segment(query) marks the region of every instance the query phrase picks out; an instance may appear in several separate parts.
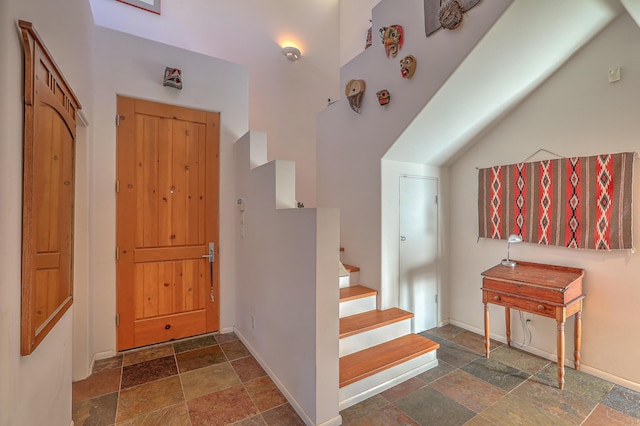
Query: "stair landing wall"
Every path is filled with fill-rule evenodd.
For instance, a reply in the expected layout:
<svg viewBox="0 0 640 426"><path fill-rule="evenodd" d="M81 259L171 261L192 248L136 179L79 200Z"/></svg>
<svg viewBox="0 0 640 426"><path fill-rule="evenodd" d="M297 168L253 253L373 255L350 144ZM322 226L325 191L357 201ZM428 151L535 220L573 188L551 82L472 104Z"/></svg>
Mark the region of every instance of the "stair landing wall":
<svg viewBox="0 0 640 426"><path fill-rule="evenodd" d="M321 112L318 117L317 159L318 205L340 207L341 230L340 243L350 249L344 260L361 268L360 280L373 288L381 290L383 308L394 306L394 302L386 299L387 289L397 284L397 275L381 276L381 265L397 263L397 251L382 243L382 229L397 225L398 217L383 214L381 206L399 202L382 199L382 184L398 185L397 175L386 176L381 173L381 162L387 151L509 5L511 0L482 1L465 15L461 27L454 31L440 30L427 38L424 29L424 0L383 0L372 10L373 45L341 68L341 86L343 90L348 79L362 79L367 81L360 114L351 110L344 97ZM379 36L379 28L397 23L404 27L405 43L396 57L387 58ZM410 54L417 58L417 69L412 79L402 79L399 60ZM378 105L375 93L383 88L391 92L391 103L384 108Z"/></svg>
<svg viewBox="0 0 640 426"><path fill-rule="evenodd" d="M339 286L338 282L339 248L339 216L337 208L296 208L295 191L295 163L288 161L266 162L266 135L260 132L249 132L235 143L236 195L244 200L244 213L237 207L235 224L236 244L236 332L307 424L339 425L341 420L338 411L338 384ZM225 256L223 249L220 256Z"/></svg>

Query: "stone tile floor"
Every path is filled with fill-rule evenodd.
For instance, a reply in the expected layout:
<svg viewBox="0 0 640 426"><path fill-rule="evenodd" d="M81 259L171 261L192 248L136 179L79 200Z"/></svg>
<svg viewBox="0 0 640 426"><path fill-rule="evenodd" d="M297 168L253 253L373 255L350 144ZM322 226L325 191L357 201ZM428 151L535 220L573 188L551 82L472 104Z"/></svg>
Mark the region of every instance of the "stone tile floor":
<svg viewBox="0 0 640 426"><path fill-rule="evenodd" d="M595 426L640 425L640 393L570 368L565 368L565 390L557 389L557 364L492 340L492 353L489 359L484 358L484 337L452 325L426 331L421 334L441 344L437 354L439 362L437 367L341 412L344 425L466 425L473 426L506 425L576 425Z"/></svg>
<svg viewBox="0 0 640 426"><path fill-rule="evenodd" d="M234 334L213 334L133 351L129 351L112 358L96 362L93 373L89 378L73 383L73 403L72 414L75 426L128 425L170 426L223 425L231 424L239 426L305 425L273 382L250 353Z"/></svg>
<svg viewBox="0 0 640 426"><path fill-rule="evenodd" d="M438 352L439 366L341 412L344 425L510 425L640 425L640 393L566 367L565 390L557 389L555 363L493 341L491 359L485 359L483 337L452 325L426 331L423 335L441 344ZM73 417L75 426L88 425L274 425L283 426L304 424L268 376L234 334L213 334L130 352L96 363L92 377L73 384Z"/></svg>

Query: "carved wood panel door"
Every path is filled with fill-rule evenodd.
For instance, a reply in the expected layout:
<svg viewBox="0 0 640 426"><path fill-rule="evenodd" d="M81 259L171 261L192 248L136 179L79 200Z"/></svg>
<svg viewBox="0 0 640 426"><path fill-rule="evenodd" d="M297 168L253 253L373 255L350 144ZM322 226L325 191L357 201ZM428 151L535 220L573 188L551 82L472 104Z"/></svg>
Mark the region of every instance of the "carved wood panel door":
<svg viewBox="0 0 640 426"><path fill-rule="evenodd" d="M118 96L117 163L117 293L118 324L117 331L118 351L218 330L219 326L219 267L218 257L219 215L219 114ZM215 249L209 258L210 247Z"/></svg>
<svg viewBox="0 0 640 426"><path fill-rule="evenodd" d="M21 31L25 60L23 190L22 291L21 355L29 355L34 351L73 303L73 244L75 187L74 183L75 167L76 119L81 105L30 21L18 21Z"/></svg>

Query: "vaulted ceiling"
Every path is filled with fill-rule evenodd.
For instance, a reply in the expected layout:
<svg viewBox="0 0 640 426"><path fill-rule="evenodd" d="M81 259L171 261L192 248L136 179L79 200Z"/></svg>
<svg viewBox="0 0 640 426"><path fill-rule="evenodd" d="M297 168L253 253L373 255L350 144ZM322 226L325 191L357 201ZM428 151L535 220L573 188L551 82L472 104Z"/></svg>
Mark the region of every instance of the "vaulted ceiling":
<svg viewBox="0 0 640 426"><path fill-rule="evenodd" d="M450 164L500 119L531 93L583 46L626 9L636 22L640 22L640 2L633 0L581 0L578 8L575 1L539 0L533 1L515 0L503 15L407 128L384 157L393 160L438 165Z"/></svg>
<svg viewBox="0 0 640 426"><path fill-rule="evenodd" d="M522 101L606 26L625 10L640 24L640 2L636 0L579 0L569 1L547 0L514 0L512 4L402 134L386 155L388 159L436 165L450 164L502 117ZM304 20L317 18L317 5L314 14L304 13L305 7L296 1L292 2L292 9L283 14L269 8L257 14L248 14L243 28L232 28L216 25L206 26L206 15L220 13L225 9L203 0L190 0L192 8L181 7L175 16L166 18L159 27L150 16L140 15L136 23L128 22L116 13L119 7L113 0L90 0L97 24L207 54L242 63L242 53L232 47L252 42L259 43L262 36L251 29L260 25L284 36L287 25L282 19L293 14L303 20L295 24L297 28L311 27ZM310 39L317 45L317 34L309 34ZM312 61L315 53L302 51ZM196 31L196 40L189 40L189 34ZM325 0L335 5L339 0ZM242 8L252 10L247 3ZM265 20L272 20L273 24L265 24ZM330 49L336 46L326 46L321 49Z"/></svg>

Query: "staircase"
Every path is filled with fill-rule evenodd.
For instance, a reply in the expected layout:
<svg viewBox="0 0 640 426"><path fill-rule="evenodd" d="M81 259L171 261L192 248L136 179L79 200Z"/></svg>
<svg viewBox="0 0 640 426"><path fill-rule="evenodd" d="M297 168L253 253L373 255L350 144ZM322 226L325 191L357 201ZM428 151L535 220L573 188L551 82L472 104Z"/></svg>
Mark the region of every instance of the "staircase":
<svg viewBox="0 0 640 426"><path fill-rule="evenodd" d="M411 332L412 313L396 308L377 310L377 291L358 284L359 267L341 264L339 313L340 317L339 368L339 409L343 410L438 365L435 351L440 347L437 343Z"/></svg>

